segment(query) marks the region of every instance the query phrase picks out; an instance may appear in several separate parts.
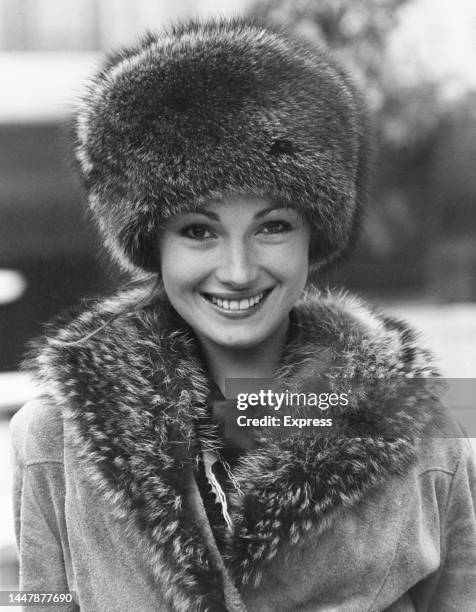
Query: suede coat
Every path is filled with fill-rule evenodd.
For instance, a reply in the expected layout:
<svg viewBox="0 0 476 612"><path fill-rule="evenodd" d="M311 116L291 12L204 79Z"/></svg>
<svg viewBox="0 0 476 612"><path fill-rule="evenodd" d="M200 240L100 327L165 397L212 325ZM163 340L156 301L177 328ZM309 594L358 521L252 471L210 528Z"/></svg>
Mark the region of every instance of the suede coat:
<svg viewBox="0 0 476 612"><path fill-rule="evenodd" d="M44 337L33 365L42 383L42 397L20 410L12 421L15 475L15 511L20 560L20 589L74 591L74 603L63 609L89 612L173 610L178 611L393 611L470 612L476 606L476 552L475 475L470 446L438 403L439 388L429 354L418 348L414 333L403 323L375 312L353 297L340 294L311 295L299 302L293 311L295 322L276 377L283 389L309 388L348 393L349 405L329 408L325 415L333 419L333 427L286 431L279 427L262 427L257 447L242 457L233 472L241 490L230 501L234 529L221 555L217 550L194 476L200 449L220 446L211 427L199 427L205 416L210 382L194 334L163 297L140 303L140 289L98 303ZM298 409L304 416L317 409Z"/></svg>

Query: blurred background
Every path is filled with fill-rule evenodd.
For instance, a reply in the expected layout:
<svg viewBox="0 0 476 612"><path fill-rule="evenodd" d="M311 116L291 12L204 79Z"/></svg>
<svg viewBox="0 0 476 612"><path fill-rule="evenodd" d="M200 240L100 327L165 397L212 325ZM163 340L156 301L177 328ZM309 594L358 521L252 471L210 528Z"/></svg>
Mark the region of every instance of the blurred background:
<svg viewBox="0 0 476 612"><path fill-rule="evenodd" d="M99 251L100 242L86 213L81 190L73 172L70 139L69 114L87 76L93 73L105 51L133 41L145 30L159 28L182 17L256 14L262 19L291 27L302 37L331 47L361 86L371 108L377 146L375 175L362 238L351 261L322 278L322 285L343 286L404 317L421 330L424 343L437 353L442 372L448 377L476 378L476 3L472 0L257 0L69 0L0 0L0 297L0 523L0 589L15 588L17 572L10 495L11 481L7 427L10 416L35 392L30 379L17 371L28 340L41 332L43 323L66 307L79 305L83 297L113 292L120 278Z"/></svg>

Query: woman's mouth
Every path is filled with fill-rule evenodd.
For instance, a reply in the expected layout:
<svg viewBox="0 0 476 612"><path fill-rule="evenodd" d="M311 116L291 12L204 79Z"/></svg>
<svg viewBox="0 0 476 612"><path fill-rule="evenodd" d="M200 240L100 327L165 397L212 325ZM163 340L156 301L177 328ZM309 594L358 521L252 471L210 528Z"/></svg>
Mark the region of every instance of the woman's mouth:
<svg viewBox="0 0 476 612"><path fill-rule="evenodd" d="M256 295L245 298L227 298L219 297L215 295L207 293L200 294L209 302L213 304L216 308L225 313L234 314L243 314L253 312L258 308L270 293L272 289L267 289L256 294Z"/></svg>

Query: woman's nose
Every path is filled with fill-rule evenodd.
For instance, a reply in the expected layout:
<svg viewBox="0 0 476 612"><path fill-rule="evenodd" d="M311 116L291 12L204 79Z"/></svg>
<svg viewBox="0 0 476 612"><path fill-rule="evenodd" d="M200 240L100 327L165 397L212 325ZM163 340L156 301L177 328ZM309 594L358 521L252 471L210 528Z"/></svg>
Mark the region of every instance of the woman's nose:
<svg viewBox="0 0 476 612"><path fill-rule="evenodd" d="M219 265L216 271L216 277L221 283L231 285L238 287L246 287L251 285L256 281L258 274L258 263L256 255L250 245L243 241L240 241L227 244L220 254L220 260Z"/></svg>

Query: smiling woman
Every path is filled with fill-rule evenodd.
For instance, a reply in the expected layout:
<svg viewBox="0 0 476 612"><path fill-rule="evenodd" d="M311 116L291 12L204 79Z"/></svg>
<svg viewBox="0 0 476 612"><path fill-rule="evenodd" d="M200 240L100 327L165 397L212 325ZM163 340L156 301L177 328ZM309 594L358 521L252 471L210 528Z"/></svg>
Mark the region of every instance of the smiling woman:
<svg viewBox="0 0 476 612"><path fill-rule="evenodd" d="M208 364L223 391L225 378L256 377L271 377L278 365L289 327L289 312L302 294L307 281L309 262L309 224L293 209L271 206L264 200L236 199L210 204L199 211L172 217L159 235L159 252L162 280L167 295L173 307L194 330L208 359ZM240 348L240 360L236 358L236 350Z"/></svg>
<svg viewBox="0 0 476 612"><path fill-rule="evenodd" d="M344 292L321 293L310 285L311 276L350 252L359 227L368 167L367 125L362 101L342 69L324 51L249 21L188 22L109 56L87 90L77 111L76 152L91 208L110 254L138 283L55 326L39 342L30 364L44 385L41 399L20 409L12 422L15 469L15 511L20 560L20 589L31 592L74 591L68 610L209 611L422 611L472 610L476 599L475 473L468 443L440 404L437 374L428 352L418 346L414 332L402 322L377 312ZM245 378L257 393L235 392L232 386ZM248 398L244 414L237 410L237 399ZM280 397L279 407L265 400Z"/></svg>

